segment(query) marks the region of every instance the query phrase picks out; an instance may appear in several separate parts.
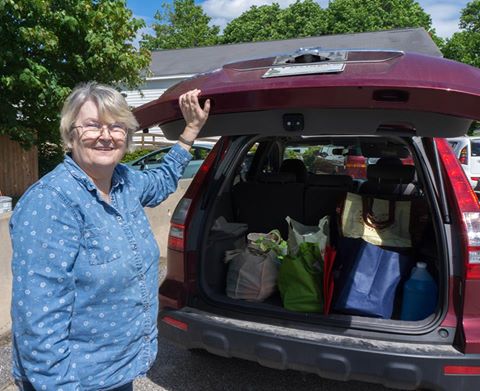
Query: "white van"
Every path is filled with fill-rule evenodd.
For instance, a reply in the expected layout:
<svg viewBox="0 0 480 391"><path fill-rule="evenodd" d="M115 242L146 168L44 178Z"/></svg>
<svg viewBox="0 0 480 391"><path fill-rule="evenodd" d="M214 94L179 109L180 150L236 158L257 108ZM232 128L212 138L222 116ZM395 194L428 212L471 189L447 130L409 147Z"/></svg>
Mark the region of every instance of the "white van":
<svg viewBox="0 0 480 391"><path fill-rule="evenodd" d="M461 164L469 180L472 187L475 191L480 193L480 137L469 137L466 136L462 137L448 138L447 140Z"/></svg>

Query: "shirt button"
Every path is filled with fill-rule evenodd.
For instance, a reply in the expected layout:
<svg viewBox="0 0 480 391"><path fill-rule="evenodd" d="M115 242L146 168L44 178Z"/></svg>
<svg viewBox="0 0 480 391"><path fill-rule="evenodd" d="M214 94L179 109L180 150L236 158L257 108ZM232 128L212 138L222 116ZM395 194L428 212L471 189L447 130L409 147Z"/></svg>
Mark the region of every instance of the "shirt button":
<svg viewBox="0 0 480 391"><path fill-rule="evenodd" d="M136 244L132 244L131 246L132 250L136 250L137 249L137 245Z"/></svg>
<svg viewBox="0 0 480 391"><path fill-rule="evenodd" d="M144 336L144 339L147 343L149 341L149 337L148 336Z"/></svg>

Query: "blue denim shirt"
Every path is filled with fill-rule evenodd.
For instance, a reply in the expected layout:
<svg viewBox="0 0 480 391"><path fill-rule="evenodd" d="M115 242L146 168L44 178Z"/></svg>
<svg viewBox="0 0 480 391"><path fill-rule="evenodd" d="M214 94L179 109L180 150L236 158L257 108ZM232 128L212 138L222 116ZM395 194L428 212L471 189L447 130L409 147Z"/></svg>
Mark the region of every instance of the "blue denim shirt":
<svg viewBox="0 0 480 391"><path fill-rule="evenodd" d="M178 181L192 156L176 144L164 158L164 164L155 170L135 171L120 163L116 168L112 179L111 204L104 202L93 183L69 156L58 166L29 189L16 206L10 224L13 252L12 268L13 274L12 316L13 348L13 375L16 379L29 380L37 390L108 390L122 385L147 372L157 354L157 330L159 259L159 251L143 208L156 206L176 189Z"/></svg>

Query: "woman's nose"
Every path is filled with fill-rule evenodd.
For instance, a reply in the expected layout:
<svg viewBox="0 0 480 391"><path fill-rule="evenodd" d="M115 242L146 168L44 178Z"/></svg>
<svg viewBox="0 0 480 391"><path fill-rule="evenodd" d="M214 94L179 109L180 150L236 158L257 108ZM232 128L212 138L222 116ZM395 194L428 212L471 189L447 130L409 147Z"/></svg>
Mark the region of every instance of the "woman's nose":
<svg viewBox="0 0 480 391"><path fill-rule="evenodd" d="M111 140L112 138L110 131L106 125L103 125L101 128L99 138L102 139L106 139Z"/></svg>

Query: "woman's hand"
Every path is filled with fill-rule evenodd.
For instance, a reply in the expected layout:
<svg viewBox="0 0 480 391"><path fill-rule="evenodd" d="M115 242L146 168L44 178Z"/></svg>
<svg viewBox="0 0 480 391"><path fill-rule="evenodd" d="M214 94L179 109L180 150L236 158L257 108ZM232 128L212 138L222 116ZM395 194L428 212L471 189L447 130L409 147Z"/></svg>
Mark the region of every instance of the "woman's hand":
<svg viewBox="0 0 480 391"><path fill-rule="evenodd" d="M186 123L185 129L181 136L187 143L186 146L193 142L204 125L208 117L210 109L210 101L208 98L206 101L203 108L199 105L198 97L201 92L198 88L187 92L179 97L179 104Z"/></svg>

